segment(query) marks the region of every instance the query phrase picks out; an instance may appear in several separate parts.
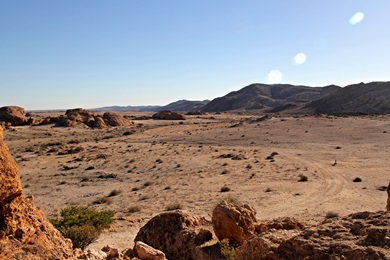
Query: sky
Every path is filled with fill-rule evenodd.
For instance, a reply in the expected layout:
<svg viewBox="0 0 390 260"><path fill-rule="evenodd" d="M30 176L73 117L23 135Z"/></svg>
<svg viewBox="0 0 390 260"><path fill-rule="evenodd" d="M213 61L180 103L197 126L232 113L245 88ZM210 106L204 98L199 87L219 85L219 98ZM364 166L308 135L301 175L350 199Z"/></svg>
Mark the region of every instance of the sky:
<svg viewBox="0 0 390 260"><path fill-rule="evenodd" d="M205 0L188 1L178 0L117 0L113 1L93 0L0 0L0 106L13 105L21 106L28 110L53 109L65 109L78 107L89 108L108 106L164 105L181 99L194 100L212 99L242 88L252 83L275 83L315 86L337 85L344 86L355 83L377 81L390 81L390 0L382 0Z"/></svg>

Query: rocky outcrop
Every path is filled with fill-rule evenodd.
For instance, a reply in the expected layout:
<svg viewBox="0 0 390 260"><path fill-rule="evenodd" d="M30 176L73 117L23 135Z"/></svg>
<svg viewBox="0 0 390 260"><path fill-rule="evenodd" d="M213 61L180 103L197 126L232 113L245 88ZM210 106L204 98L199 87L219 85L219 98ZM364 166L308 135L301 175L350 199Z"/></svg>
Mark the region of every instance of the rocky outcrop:
<svg viewBox="0 0 390 260"><path fill-rule="evenodd" d="M192 216L182 211L162 213L154 217L146 223L146 225L142 227L135 238L135 242L140 241L145 243L148 245L165 253L166 257L169 259L219 259L221 256L218 242L211 231L210 223L204 218Z"/></svg>
<svg viewBox="0 0 390 260"><path fill-rule="evenodd" d="M186 120L187 118L183 114L175 112L168 110L162 110L164 111L160 111L152 115L152 119L171 120Z"/></svg>
<svg viewBox="0 0 390 260"><path fill-rule="evenodd" d="M106 125L113 126L128 126L132 124L131 120L117 113L111 112L106 112L105 114L104 112L103 118Z"/></svg>
<svg viewBox="0 0 390 260"><path fill-rule="evenodd" d="M2 130L0 127L0 259L66 259L75 257L72 247L72 242L68 239L64 239L60 233L47 220L43 212L34 206L32 197L23 198L20 180L18 173L18 168L10 154L8 148L4 143L2 139Z"/></svg>
<svg viewBox="0 0 390 260"><path fill-rule="evenodd" d="M102 116L94 113L90 111L85 110L81 108L77 108L75 109L67 110L64 115L62 115L55 119L49 118L43 120L42 124L52 123L56 123L57 126L68 127L73 127L79 125L95 128L101 129L106 128L110 126L116 127L117 126L127 126L132 125L132 121L126 116L122 116L120 113L107 112Z"/></svg>
<svg viewBox="0 0 390 260"><path fill-rule="evenodd" d="M212 223L214 231L219 240L228 239L230 244L236 246L241 245L244 241L255 233L256 214L256 210L252 207L246 204L242 206L235 205L228 202L224 201L217 205L213 211L212 218Z"/></svg>
<svg viewBox="0 0 390 260"><path fill-rule="evenodd" d="M236 250L236 259L244 259L248 260L255 259L390 259L390 212L362 212L349 215L342 218L329 219L317 226L307 228L302 231L294 230L272 230L253 237L245 241L241 247Z"/></svg>
<svg viewBox="0 0 390 260"><path fill-rule="evenodd" d="M16 106L6 106L0 108L0 121L7 123L9 123L13 126L19 126L27 124L28 119L25 115L25 111L24 108Z"/></svg>

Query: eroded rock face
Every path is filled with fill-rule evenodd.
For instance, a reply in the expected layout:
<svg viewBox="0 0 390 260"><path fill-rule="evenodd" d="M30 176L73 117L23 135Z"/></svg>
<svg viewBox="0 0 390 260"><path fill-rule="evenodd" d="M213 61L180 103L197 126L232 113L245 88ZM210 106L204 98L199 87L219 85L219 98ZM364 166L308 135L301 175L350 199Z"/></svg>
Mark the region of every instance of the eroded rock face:
<svg viewBox="0 0 390 260"><path fill-rule="evenodd" d="M187 119L184 114L179 113L167 110L162 110L164 111L160 111L152 115L152 118L156 119L167 120L185 120Z"/></svg>
<svg viewBox="0 0 390 260"><path fill-rule="evenodd" d="M177 211L171 212L162 213L152 218L145 226L141 228L136 237L135 242L140 241L145 243L148 245L165 253L166 257L170 259L222 259L218 243L211 230L210 224L206 219L199 217L195 217L181 211Z"/></svg>
<svg viewBox="0 0 390 260"><path fill-rule="evenodd" d="M25 111L24 108L16 106L7 106L5 107L1 107L0 110L0 121L2 121L6 123L10 123L13 126L18 126L27 124L28 119L25 115Z"/></svg>
<svg viewBox="0 0 390 260"><path fill-rule="evenodd" d="M244 241L255 233L256 214L256 210L252 207L246 204L242 206L238 206L228 202L224 201L217 205L213 211L212 218L212 223L214 231L219 240L222 240L226 238L229 239L229 243L235 246L241 245Z"/></svg>
<svg viewBox="0 0 390 260"><path fill-rule="evenodd" d="M23 198L20 180L18 173L18 168L10 154L8 147L4 144L2 136L2 130L0 127L0 224L0 259L64 259L75 258L71 241L63 238L61 234L48 222L43 212L34 206L32 201L32 197Z"/></svg>

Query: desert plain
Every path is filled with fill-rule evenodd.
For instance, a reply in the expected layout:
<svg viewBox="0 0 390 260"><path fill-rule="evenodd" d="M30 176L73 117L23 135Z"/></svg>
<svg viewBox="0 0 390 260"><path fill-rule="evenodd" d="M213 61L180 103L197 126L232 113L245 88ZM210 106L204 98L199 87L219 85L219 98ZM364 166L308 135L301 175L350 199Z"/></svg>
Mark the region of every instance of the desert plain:
<svg viewBox="0 0 390 260"><path fill-rule="evenodd" d="M14 127L4 132L5 141L18 165L25 196L33 195L35 205L42 209L48 218L58 218L62 208L71 205L87 205L99 210L111 209L116 212L114 225L88 247L98 249L110 244L122 249L132 247L134 239L139 229L156 214L169 210L181 209L193 214L210 219L214 206L222 200L231 200L252 205L257 211L257 219L270 219L287 216L294 217L314 226L330 213L342 216L359 211L376 211L385 209L387 196L386 189L389 182L390 115L350 116L310 115L265 115L252 113L212 113L199 116L188 116L188 120L134 120L132 126L91 129L81 125L74 127L56 127L52 125ZM126 113L126 115L152 115L147 113Z"/></svg>

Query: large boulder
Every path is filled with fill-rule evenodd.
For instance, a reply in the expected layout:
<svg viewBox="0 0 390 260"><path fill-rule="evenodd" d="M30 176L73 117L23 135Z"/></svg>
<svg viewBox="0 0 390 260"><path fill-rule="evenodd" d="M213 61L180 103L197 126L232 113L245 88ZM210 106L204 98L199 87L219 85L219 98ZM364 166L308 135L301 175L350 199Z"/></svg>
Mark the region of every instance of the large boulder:
<svg viewBox="0 0 390 260"><path fill-rule="evenodd" d="M221 240L228 238L230 244L234 246L238 246L242 244L246 239L255 234L256 212L254 208L247 204L240 206L230 203L226 201L223 201L214 208L212 215L212 223L214 231L218 238Z"/></svg>
<svg viewBox="0 0 390 260"><path fill-rule="evenodd" d="M180 113L175 112L168 110L162 110L164 111L160 111L152 115L152 119L171 120L185 120L187 119L185 115Z"/></svg>
<svg viewBox="0 0 390 260"><path fill-rule="evenodd" d="M106 125L113 126L128 126L132 124L132 121L118 113L112 112L107 112L103 114L104 123L105 121Z"/></svg>
<svg viewBox="0 0 390 260"><path fill-rule="evenodd" d="M203 218L192 216L182 211L175 211L162 213L154 217L146 223L146 225L142 227L135 238L135 242L140 241L148 245L165 253L166 257L170 259L221 259L221 255L219 245L211 230L210 222Z"/></svg>
<svg viewBox="0 0 390 260"><path fill-rule="evenodd" d="M4 144L2 136L2 130L0 127L0 259L74 259L75 255L72 249L72 242L68 239L63 238L61 234L47 220L43 212L34 206L32 197L23 198L20 180L18 173L18 167L9 152L8 147Z"/></svg>
<svg viewBox="0 0 390 260"><path fill-rule="evenodd" d="M151 247L143 242L137 241L135 244L134 248L138 258L142 260L166 260L165 254L162 252Z"/></svg>
<svg viewBox="0 0 390 260"><path fill-rule="evenodd" d="M25 115L25 111L24 108L16 106L6 106L0 108L0 121L4 122L9 123L13 126L18 126L27 124L28 119Z"/></svg>

